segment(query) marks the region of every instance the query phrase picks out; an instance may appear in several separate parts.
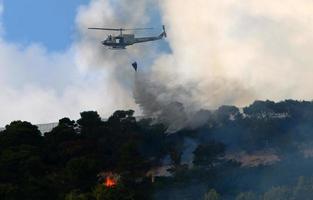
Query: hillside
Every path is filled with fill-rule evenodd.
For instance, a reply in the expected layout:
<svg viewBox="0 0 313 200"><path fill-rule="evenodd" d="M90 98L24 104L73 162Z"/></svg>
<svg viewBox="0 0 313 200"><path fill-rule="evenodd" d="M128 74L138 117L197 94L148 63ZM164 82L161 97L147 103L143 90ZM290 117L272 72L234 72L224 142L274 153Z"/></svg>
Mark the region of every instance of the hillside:
<svg viewBox="0 0 313 200"><path fill-rule="evenodd" d="M161 119L148 116L136 120L133 110L115 112L106 120L101 119L97 112L92 111L82 112L80 120L74 121L67 118L60 119L58 125L48 132L43 133L35 126L28 122L16 121L8 125L0 133L0 198L5 200L20 199L30 200L49 199L113 200L134 199L202 199L209 200L224 199L248 200L259 199L265 200L288 199L299 200L310 199L313 194L313 124L313 102L288 100L282 102L258 101L242 109L232 106L222 106L215 111L201 110L191 116L187 116L183 126L172 131L172 124ZM178 111L177 117L182 117Z"/></svg>

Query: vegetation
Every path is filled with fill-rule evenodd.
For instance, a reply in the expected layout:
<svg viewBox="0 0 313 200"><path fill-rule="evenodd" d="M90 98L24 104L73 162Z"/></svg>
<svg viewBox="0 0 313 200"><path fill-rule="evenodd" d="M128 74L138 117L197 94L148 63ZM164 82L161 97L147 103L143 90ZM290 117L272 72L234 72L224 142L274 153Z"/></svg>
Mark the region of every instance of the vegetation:
<svg viewBox="0 0 313 200"><path fill-rule="evenodd" d="M150 182L146 180L145 175L152 165L159 162L165 145L161 139L165 134L163 129L158 125L147 126L143 129L133 116L133 111L116 111L106 122L102 121L96 112L83 112L80 119L76 122L66 118L61 119L58 126L42 136L37 127L27 122L16 121L11 123L0 135L0 199L27 199L32 200L41 199L145 199L150 195L149 186ZM121 175L120 181L115 188L106 188L97 175L102 172L110 172ZM148 143L152 151L145 152L144 148ZM154 141L154 137L160 137L159 141Z"/></svg>
<svg viewBox="0 0 313 200"><path fill-rule="evenodd" d="M148 118L137 121L132 110L124 111L117 111L105 121L94 111L82 112L80 120L74 121L68 118L60 119L57 127L46 133L41 133L37 127L28 122L15 121L6 126L0 134L0 199L7 200L23 199L28 200L116 200L164 199L257 200L307 200L313 196L313 159L312 134L313 126L313 102L287 100L282 102L257 101L241 110L233 106L223 106L215 111L202 111L197 114L206 122L196 126L187 126L175 133L168 134L166 126ZM115 175L114 183L111 187L105 184L107 174ZM167 168L168 174L155 172L161 168Z"/></svg>

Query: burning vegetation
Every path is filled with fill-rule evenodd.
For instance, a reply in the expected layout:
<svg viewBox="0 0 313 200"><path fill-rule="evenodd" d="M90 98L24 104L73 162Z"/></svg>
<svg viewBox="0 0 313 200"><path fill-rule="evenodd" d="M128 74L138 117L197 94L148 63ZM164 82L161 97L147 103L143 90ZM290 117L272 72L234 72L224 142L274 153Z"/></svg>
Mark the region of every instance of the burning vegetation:
<svg viewBox="0 0 313 200"><path fill-rule="evenodd" d="M99 180L103 183L105 187L110 188L112 188L116 186L117 185L120 178L119 175L115 174L111 172L106 172L98 174Z"/></svg>
<svg viewBox="0 0 313 200"><path fill-rule="evenodd" d="M115 179L114 181L114 178L110 177L107 177L104 184L105 184L105 186L110 188L116 186L117 183Z"/></svg>

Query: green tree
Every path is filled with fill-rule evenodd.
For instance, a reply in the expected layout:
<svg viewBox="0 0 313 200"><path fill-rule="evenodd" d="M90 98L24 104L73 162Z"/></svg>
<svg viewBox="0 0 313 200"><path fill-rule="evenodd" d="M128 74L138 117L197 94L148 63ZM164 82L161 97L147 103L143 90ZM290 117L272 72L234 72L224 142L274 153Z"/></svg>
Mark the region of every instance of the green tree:
<svg viewBox="0 0 313 200"><path fill-rule="evenodd" d="M308 200L312 199L313 194L312 181L310 181L306 179L302 176L301 175L298 179L297 185L294 187L293 192L293 196L292 200Z"/></svg>
<svg viewBox="0 0 313 200"><path fill-rule="evenodd" d="M282 187L278 186L280 187L274 187L268 191L263 195L263 200L290 200L292 195L291 196L291 191L286 187Z"/></svg>
<svg viewBox="0 0 313 200"><path fill-rule="evenodd" d="M60 120L58 126L52 129L51 131L44 134L45 145L44 147L45 155L45 159L47 163L51 165L52 164L62 163L63 164L69 159L66 153L64 153L63 148L64 146L68 146L67 143L69 143L74 140L78 139L78 137L75 128L75 121L72 121L68 118L64 118Z"/></svg>
<svg viewBox="0 0 313 200"><path fill-rule="evenodd" d="M223 124L224 124L230 121L230 120L234 120L241 119L242 117L242 115L237 107L233 106L220 106L217 111L214 112L215 116L218 123Z"/></svg>
<svg viewBox="0 0 313 200"><path fill-rule="evenodd" d="M94 199L91 194L81 193L78 191L74 190L69 193L67 195L66 193L65 200L94 200Z"/></svg>
<svg viewBox="0 0 313 200"><path fill-rule="evenodd" d="M193 163L198 166L209 167L207 168L212 168L214 164L220 161L221 157L223 157L225 153L225 148L224 144L218 142L212 141L208 142L210 143L202 144L198 145L194 152L194 158Z"/></svg>
<svg viewBox="0 0 313 200"><path fill-rule="evenodd" d="M9 124L11 125L7 125L5 130L0 133L0 151L5 148L10 147L22 145L32 145L37 146L42 144L42 139L40 131L39 131L37 126L35 126L28 122L16 121L13 122Z"/></svg>
<svg viewBox="0 0 313 200"><path fill-rule="evenodd" d="M118 163L118 168L120 172L125 172L127 173L133 178L144 176L149 167L148 162L146 162L139 151L137 142L129 141L121 146L120 151L119 149L120 157Z"/></svg>
<svg viewBox="0 0 313 200"><path fill-rule="evenodd" d="M174 166L175 167L179 166L181 164L181 160L182 152L176 149L172 149L171 151L170 149L170 156L172 163Z"/></svg>
<svg viewBox="0 0 313 200"><path fill-rule="evenodd" d="M253 192L243 192L239 194L238 194L236 198L236 200L259 200L259 199L255 193Z"/></svg>
<svg viewBox="0 0 313 200"><path fill-rule="evenodd" d="M108 188L102 185L99 185L94 189L93 194L96 200L140 200L135 198L135 193L128 188L123 186L122 184L119 184L114 187L110 188Z"/></svg>
<svg viewBox="0 0 313 200"><path fill-rule="evenodd" d="M20 196L20 191L17 185L12 184L8 183L4 184L0 184L0 199L5 200L15 200L19 198Z"/></svg>
<svg viewBox="0 0 313 200"><path fill-rule="evenodd" d="M82 191L86 191L91 188L91 187L97 183L97 174L99 171L99 165L97 160L90 158L85 157L82 157L78 158L74 158L67 162L65 169L66 177L69 187L73 189L81 189Z"/></svg>
<svg viewBox="0 0 313 200"><path fill-rule="evenodd" d="M221 200L220 194L218 193L217 192L215 189L210 189L206 194L205 193L204 200Z"/></svg>
<svg viewBox="0 0 313 200"><path fill-rule="evenodd" d="M77 122L80 126L87 127L94 127L98 126L102 124L102 121L100 117L96 111L88 111L80 113L81 117Z"/></svg>
<svg viewBox="0 0 313 200"><path fill-rule="evenodd" d="M90 138L96 138L100 136L102 132L101 131L99 128L100 126L104 124L101 119L97 112L93 111L88 111L80 113L81 117L77 122L80 127L80 134L85 137Z"/></svg>

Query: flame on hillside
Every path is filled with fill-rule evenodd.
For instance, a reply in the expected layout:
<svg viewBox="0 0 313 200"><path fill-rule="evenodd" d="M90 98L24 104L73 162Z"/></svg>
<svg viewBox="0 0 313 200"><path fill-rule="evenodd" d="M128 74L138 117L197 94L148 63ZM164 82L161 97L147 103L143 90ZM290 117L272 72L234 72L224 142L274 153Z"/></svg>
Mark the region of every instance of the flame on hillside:
<svg viewBox="0 0 313 200"><path fill-rule="evenodd" d="M104 183L106 187L112 187L116 186L117 182L113 176L107 176L105 180L105 183Z"/></svg>
<svg viewBox="0 0 313 200"><path fill-rule="evenodd" d="M100 183L109 188L115 187L117 185L120 178L121 177L117 174L110 172L102 172L98 174L98 178L99 182Z"/></svg>

